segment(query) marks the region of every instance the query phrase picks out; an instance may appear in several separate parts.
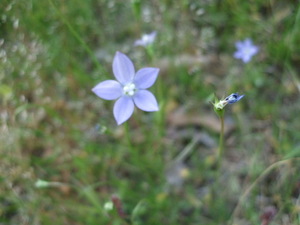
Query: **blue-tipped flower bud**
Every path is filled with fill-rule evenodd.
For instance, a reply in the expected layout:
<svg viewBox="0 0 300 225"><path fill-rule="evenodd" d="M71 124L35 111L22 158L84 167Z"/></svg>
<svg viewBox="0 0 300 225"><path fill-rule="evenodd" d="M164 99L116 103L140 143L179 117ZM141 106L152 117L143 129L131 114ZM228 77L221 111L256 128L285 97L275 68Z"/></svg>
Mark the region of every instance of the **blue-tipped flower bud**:
<svg viewBox="0 0 300 225"><path fill-rule="evenodd" d="M245 96L243 95L239 95L238 93L234 93L230 95L229 96L222 100L218 100L216 99L214 104L213 102L215 112L220 116L223 116L224 112L224 107L228 104L232 104L240 100Z"/></svg>
<svg viewBox="0 0 300 225"><path fill-rule="evenodd" d="M227 97L226 97L224 101L225 101L229 104L232 104L240 100L245 96L243 95L239 95L238 93L234 93L232 94Z"/></svg>

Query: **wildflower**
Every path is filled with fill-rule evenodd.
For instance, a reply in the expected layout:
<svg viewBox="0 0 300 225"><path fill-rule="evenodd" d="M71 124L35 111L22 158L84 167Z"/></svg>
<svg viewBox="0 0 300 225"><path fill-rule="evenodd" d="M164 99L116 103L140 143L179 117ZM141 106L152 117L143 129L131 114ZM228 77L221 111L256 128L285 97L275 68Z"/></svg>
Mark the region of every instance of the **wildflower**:
<svg viewBox="0 0 300 225"><path fill-rule="evenodd" d="M237 59L241 59L244 63L248 63L254 55L258 53L259 49L259 47L254 45L253 44L251 39L247 38L247 39L243 41L239 41L235 43L237 50L234 54L234 57Z"/></svg>
<svg viewBox="0 0 300 225"><path fill-rule="evenodd" d="M116 52L113 62L112 68L116 80L107 80L100 83L95 86L92 90L97 96L103 99L108 100L112 100L119 99L115 102L113 112L114 116L117 123L119 125L126 121L130 118L133 113L135 104L139 109L149 112L159 110L157 102L155 96L151 92L146 89L152 86L155 82L159 72L159 68L141 68L135 75L135 69L133 64L131 60L124 54L120 52Z"/></svg>
<svg viewBox="0 0 300 225"><path fill-rule="evenodd" d="M153 43L156 37L157 33L156 31L151 32L153 33L147 34L142 35L142 38L138 40L135 41L134 45L137 46L143 46L145 47Z"/></svg>
<svg viewBox="0 0 300 225"><path fill-rule="evenodd" d="M232 104L240 100L245 96L243 95L239 95L238 93L234 93L228 96L224 99L219 101L216 101L214 104L215 109L217 110L221 110L228 104Z"/></svg>

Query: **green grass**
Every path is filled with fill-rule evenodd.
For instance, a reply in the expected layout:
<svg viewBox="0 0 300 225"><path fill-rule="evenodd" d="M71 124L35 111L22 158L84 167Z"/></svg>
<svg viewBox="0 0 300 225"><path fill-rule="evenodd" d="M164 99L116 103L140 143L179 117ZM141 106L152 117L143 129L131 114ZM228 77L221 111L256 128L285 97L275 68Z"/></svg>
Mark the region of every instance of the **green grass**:
<svg viewBox="0 0 300 225"><path fill-rule="evenodd" d="M71 1L3 0L0 6L0 224L70 224L75 225L122 224L203 224L208 225L231 224L261 224L261 215L268 206L276 207L277 213L270 224L299 224L299 180L300 134L299 109L300 7L296 1L265 1L261 0L245 1L207 1L183 0L175 2L167 0L157 1L75 0ZM100 99L91 92L91 88L101 81L114 78L111 67L115 51L121 51L132 59L137 69L148 66L160 68L159 80L152 89L161 107L161 112L147 113L137 110L126 125L117 126L112 115L113 102ZM219 137L219 121L210 102L214 93L221 98L234 92L246 95L241 101L226 108L225 117L225 149L220 176L216 178L215 161ZM247 65L233 58L234 43L248 37L261 49ZM158 33L152 58L143 47L133 47L134 40L155 29ZM196 141L186 156L179 162L174 159L194 140ZM111 210L104 207L112 202L113 196L117 196L124 219L116 206ZM35 185L38 180L48 181L48 187L40 188ZM268 170L269 166L281 160L287 160L280 163Z"/></svg>

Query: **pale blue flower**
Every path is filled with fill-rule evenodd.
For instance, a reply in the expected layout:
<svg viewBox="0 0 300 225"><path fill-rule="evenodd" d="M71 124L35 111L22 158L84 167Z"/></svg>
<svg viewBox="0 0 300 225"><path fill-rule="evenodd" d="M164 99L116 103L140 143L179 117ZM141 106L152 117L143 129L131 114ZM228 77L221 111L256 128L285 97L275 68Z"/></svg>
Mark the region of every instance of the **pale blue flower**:
<svg viewBox="0 0 300 225"><path fill-rule="evenodd" d="M155 82L157 78L159 72L159 68L143 68L135 73L135 69L133 64L131 60L124 54L120 52L116 52L113 62L112 68L116 80L107 80L100 83L91 90L99 97L106 100L113 100L118 99L114 105L113 113L117 123L119 125L123 123L129 119L133 113L135 104L141 110L150 112L159 110L157 102L155 96L151 92L146 89L152 86Z"/></svg>
<svg viewBox="0 0 300 225"><path fill-rule="evenodd" d="M248 63L254 55L258 53L260 47L253 45L252 40L248 38L249 39L247 39L243 41L239 41L235 43L237 50L234 54L234 57L238 59L241 59L244 63Z"/></svg>
<svg viewBox="0 0 300 225"><path fill-rule="evenodd" d="M134 45L137 46L143 46L145 47L153 43L156 37L157 33L156 31L151 32L153 33L147 34L142 35L141 39L135 41Z"/></svg>

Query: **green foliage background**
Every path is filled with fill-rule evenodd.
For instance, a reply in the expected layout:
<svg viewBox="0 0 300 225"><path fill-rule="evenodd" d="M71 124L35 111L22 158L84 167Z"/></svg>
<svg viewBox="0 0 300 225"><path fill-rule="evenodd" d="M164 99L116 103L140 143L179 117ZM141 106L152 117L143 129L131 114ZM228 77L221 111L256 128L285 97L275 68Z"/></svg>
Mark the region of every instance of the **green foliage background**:
<svg viewBox="0 0 300 225"><path fill-rule="evenodd" d="M0 5L0 224L90 224L240 224L262 224L266 209L273 207L276 213L270 224L300 224L299 186L300 124L299 116L300 66L300 12L299 1L231 0L182 0L178 1L162 0L145 1L141 0L75 0L69 1L47 0L1 0ZM98 82L113 78L111 66L115 51L121 51L132 59L137 69L148 66L160 68L159 80L151 90L157 96L161 109L158 113L145 113L137 110L126 125L117 126L112 115L113 103L98 98L90 91ZM214 92L220 99L234 92L247 95L239 102L227 108L225 119L225 152L220 177L216 180L214 164L218 144L219 122L211 104ZM232 57L235 50L234 42L250 37L261 50L248 65ZM158 32L152 53L141 47L132 46L135 40L154 30ZM36 186L38 180L48 181L43 189ZM268 166L281 160L285 160L269 171ZM182 159L176 160L184 152L188 152ZM113 210L106 208L114 202Z"/></svg>

